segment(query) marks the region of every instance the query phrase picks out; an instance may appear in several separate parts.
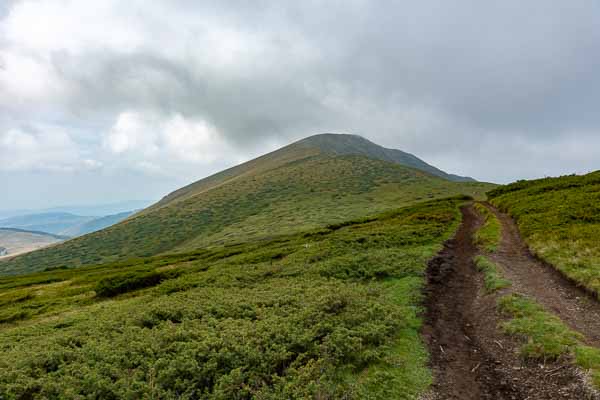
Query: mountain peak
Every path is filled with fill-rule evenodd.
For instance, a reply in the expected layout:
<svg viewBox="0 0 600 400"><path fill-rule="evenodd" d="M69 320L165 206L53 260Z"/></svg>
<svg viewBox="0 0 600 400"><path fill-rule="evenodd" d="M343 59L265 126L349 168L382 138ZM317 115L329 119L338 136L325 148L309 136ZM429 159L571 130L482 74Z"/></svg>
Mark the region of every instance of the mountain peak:
<svg viewBox="0 0 600 400"><path fill-rule="evenodd" d="M287 147L315 148L324 153L329 153L339 155L360 155L375 159L391 162L421 170L431 174L451 181L462 182L474 181L474 179L447 173L429 164L412 154L399 150L386 148L376 144L361 136L352 134L322 133L305 138L292 144Z"/></svg>

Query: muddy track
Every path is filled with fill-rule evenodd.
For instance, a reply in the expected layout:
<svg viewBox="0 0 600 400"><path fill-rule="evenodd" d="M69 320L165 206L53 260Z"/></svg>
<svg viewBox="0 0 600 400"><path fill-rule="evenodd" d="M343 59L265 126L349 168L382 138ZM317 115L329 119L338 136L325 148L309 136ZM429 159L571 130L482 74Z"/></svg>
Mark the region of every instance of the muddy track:
<svg viewBox="0 0 600 400"><path fill-rule="evenodd" d="M535 363L525 363L518 355L519 342L500 333L498 326L504 318L496 312L496 295L485 295L481 276L477 273L472 260L477 251L472 240L473 234L482 222L470 204L462 208L463 221L454 238L448 241L441 252L431 261L428 269L427 306L426 321L422 333L431 353L431 367L434 373L434 384L431 392L425 398L438 400L455 399L467 400L484 399L590 399L577 369L565 363L542 365Z"/></svg>
<svg viewBox="0 0 600 400"><path fill-rule="evenodd" d="M600 304L595 297L575 285L554 268L536 259L530 252L520 235L518 228L512 218L506 214L499 211L489 204L483 204L494 213L502 224L502 241L496 253L488 255L502 270L503 275L512 281L514 291L535 298L537 302L556 315L570 327L584 335L586 344L600 348Z"/></svg>

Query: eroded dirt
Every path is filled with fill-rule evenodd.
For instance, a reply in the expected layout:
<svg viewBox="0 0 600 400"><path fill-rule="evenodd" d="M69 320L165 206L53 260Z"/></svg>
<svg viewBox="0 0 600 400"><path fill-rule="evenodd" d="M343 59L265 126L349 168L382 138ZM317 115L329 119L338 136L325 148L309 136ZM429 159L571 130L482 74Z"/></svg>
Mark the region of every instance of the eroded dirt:
<svg viewBox="0 0 600 400"><path fill-rule="evenodd" d="M500 246L496 252L488 255L501 269L502 274L511 281L515 292L532 297L540 304L563 320L568 326L584 335L586 344L600 347L600 303L591 295L575 285L554 268L536 259L530 252L520 235L518 228L512 218L506 214L499 211L489 204L485 204L497 217L501 223L502 229L502 238Z"/></svg>
<svg viewBox="0 0 600 400"><path fill-rule="evenodd" d="M423 334L431 354L431 366L434 372L435 382L427 398L444 400L449 399L473 400L478 399L587 399L592 398L585 386L578 370L565 362L542 365L524 362L518 353L519 342L502 334L498 326L504 318L496 310L496 300L500 294L486 295L483 290L482 278L473 264L473 257L478 252L472 240L473 234L482 222L471 206L466 206L462 208L463 221L455 237L447 242L443 250L430 263L428 270L427 311Z"/></svg>

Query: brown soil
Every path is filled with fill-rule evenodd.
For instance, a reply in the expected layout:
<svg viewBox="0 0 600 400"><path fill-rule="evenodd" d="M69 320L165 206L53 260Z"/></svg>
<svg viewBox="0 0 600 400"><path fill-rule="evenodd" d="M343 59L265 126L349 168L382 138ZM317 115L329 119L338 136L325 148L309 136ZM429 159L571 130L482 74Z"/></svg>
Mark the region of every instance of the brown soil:
<svg viewBox="0 0 600 400"><path fill-rule="evenodd" d="M565 362L542 365L525 361L518 355L519 343L514 339L502 334L497 325L504 319L496 310L497 295L486 295L483 290L482 278L473 265L473 257L478 252L472 240L473 234L482 222L471 206L462 207L463 221L455 237L447 242L443 250L430 263L428 270L427 311L423 334L431 354L431 366L434 372L434 384L428 398L441 400L452 399L470 400L481 399L592 399L578 370Z"/></svg>
<svg viewBox="0 0 600 400"><path fill-rule="evenodd" d="M575 285L554 268L533 257L520 235L518 228L512 218L506 214L499 211L489 204L484 204L495 214L501 223L502 229L502 238L501 243L497 251L489 256L502 270L503 275L511 281L515 292L534 298L540 304L563 320L568 326L584 335L586 344L600 347L600 303L592 295Z"/></svg>

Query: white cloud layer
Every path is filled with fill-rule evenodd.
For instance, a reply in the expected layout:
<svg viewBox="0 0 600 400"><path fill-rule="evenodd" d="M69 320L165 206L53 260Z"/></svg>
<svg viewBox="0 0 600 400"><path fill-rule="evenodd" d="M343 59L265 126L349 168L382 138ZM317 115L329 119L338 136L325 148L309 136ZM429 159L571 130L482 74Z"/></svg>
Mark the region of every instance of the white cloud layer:
<svg viewBox="0 0 600 400"><path fill-rule="evenodd" d="M79 168L98 168L102 165L99 161L82 157L79 147L62 128L43 126L31 128L27 131L16 129L10 129L0 133L0 171L39 170L70 171Z"/></svg>
<svg viewBox="0 0 600 400"><path fill-rule="evenodd" d="M503 181L599 168L600 152L600 74L600 3L594 1L550 2L543 0L511 0L495 3L473 1L367 2L362 0L283 2L265 0L232 2L176 0L165 2L102 0L6 0L0 4L0 170L16 175L37 171L68 174L77 169L92 171L107 193L125 185L140 191L168 177L171 189L292 140L320 132L341 132L361 134L376 142L409 151L447 170L485 180ZM161 183L156 190L157 198L165 188Z"/></svg>
<svg viewBox="0 0 600 400"><path fill-rule="evenodd" d="M168 173L174 163L205 165L213 163L220 158L229 161L234 161L238 156L235 149L228 145L219 132L207 122L201 119L186 119L179 113L165 118L157 115L151 115L135 111L127 111L118 115L116 122L106 135L103 142L104 148L114 155L119 157L120 162L151 172Z"/></svg>

